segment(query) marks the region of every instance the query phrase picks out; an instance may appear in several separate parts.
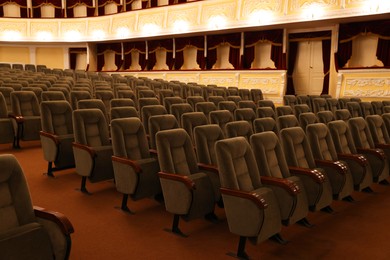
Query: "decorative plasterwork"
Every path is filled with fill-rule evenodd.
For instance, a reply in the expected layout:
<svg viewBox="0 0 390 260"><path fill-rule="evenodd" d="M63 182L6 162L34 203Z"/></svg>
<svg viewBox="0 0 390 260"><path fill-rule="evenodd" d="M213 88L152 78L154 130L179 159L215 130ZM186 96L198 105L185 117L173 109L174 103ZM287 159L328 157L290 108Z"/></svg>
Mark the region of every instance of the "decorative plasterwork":
<svg viewBox="0 0 390 260"><path fill-rule="evenodd" d="M170 10L168 10L167 17L167 26L168 28L172 28L174 27L174 23L179 20L188 22L188 26L198 25L198 11L199 9L195 6L194 6L190 8L177 8Z"/></svg>
<svg viewBox="0 0 390 260"><path fill-rule="evenodd" d="M80 33L81 35L85 35L86 33L86 25L84 22L80 21L79 22L71 21L67 22L65 21L61 23L61 32L64 36L67 32L72 31L76 31Z"/></svg>
<svg viewBox="0 0 390 260"><path fill-rule="evenodd" d="M140 13L139 17L138 18L138 25L137 30L141 32L144 28L144 26L150 24L154 24L160 27L164 28L165 26L165 21L164 23L165 17L165 12L160 12L150 12Z"/></svg>
<svg viewBox="0 0 390 260"><path fill-rule="evenodd" d="M45 32L52 33L50 34L54 37L57 37L58 35L58 26L56 23L50 22L31 22L30 27L30 32L31 36L38 36L36 35L40 32Z"/></svg>
<svg viewBox="0 0 390 260"><path fill-rule="evenodd" d="M241 19L245 19L249 17L253 11L258 11L262 10L266 11L270 11L274 12L275 15L282 14L283 12L284 1L282 0L243 0L242 2L242 6Z"/></svg>
<svg viewBox="0 0 390 260"><path fill-rule="evenodd" d="M135 16L130 16L132 17L127 16L125 17L114 17L112 21L112 33L114 33L116 32L118 28L128 28L130 32L133 32L135 30L136 18Z"/></svg>
<svg viewBox="0 0 390 260"><path fill-rule="evenodd" d="M5 21L0 23L0 32L11 31L17 31L22 35L26 35L27 33L27 23L25 22L19 21Z"/></svg>
<svg viewBox="0 0 390 260"><path fill-rule="evenodd" d="M207 25L210 18L217 16L224 16L229 22L234 22L236 19L236 14L237 6L236 1L212 1L208 2L205 2L202 9L202 16L201 23L205 25Z"/></svg>
<svg viewBox="0 0 390 260"><path fill-rule="evenodd" d="M91 19L88 23L88 34L91 35L92 35L94 31L99 30L103 31L107 34L110 34L110 22L109 18L104 18L106 19Z"/></svg>
<svg viewBox="0 0 390 260"><path fill-rule="evenodd" d="M227 73L229 72L223 73L222 72L216 73L209 73L205 72L207 73L201 73L200 76L199 80L200 84L208 85L215 84L219 86L226 86L224 87L233 86L237 86L238 84L238 80L239 74L237 73Z"/></svg>
<svg viewBox="0 0 390 260"><path fill-rule="evenodd" d="M316 8L320 8L328 10L332 10L340 8L340 0L289 0L287 14L290 14L302 12L302 10L306 8L310 8L312 6L316 6Z"/></svg>

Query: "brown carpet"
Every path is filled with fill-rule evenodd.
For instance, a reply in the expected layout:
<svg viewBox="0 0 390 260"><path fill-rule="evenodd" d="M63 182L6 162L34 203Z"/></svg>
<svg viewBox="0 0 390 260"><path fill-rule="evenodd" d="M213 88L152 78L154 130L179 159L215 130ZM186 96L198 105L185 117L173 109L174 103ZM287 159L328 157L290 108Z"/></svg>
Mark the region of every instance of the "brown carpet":
<svg viewBox="0 0 390 260"><path fill-rule="evenodd" d="M71 169L55 173L57 178L49 178L43 175L48 164L44 161L39 142L21 142L22 150L12 150L9 145L0 145L0 153L14 153L25 171L34 205L43 207L64 213L73 223L75 231L72 237L73 246L70 259L234 259L225 253L236 251L238 237L230 233L223 210L217 208L216 213L221 220L217 225L203 220L196 220L188 222L180 221L180 228L190 237L182 238L162 230L171 226L172 215L166 212L163 206L153 200L129 201L129 206L136 214L128 215L113 207L120 205L122 196L116 191L113 182L104 182L95 184L87 183L87 187L93 195L85 195L75 190L80 184L81 178ZM334 201L332 206L336 213L330 214L321 212L309 213L308 220L316 226L308 228L297 225L283 227L281 235L290 242L286 245L281 245L269 240L259 245L247 244L247 253L254 259L390 259L390 186L373 184L374 194L354 192L355 202Z"/></svg>

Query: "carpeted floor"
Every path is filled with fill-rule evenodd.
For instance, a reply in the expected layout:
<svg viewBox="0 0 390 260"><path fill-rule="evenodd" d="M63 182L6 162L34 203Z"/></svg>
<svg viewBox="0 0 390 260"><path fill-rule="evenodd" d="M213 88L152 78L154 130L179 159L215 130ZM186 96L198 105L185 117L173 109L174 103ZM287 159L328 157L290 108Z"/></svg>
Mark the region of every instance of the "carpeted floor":
<svg viewBox="0 0 390 260"><path fill-rule="evenodd" d="M236 251L238 237L229 232L223 209L217 209L216 213L221 221L217 225L200 219L188 222L181 221L180 228L190 237L182 238L162 230L171 226L172 215L166 212L164 206L153 200L129 201L129 206L136 214L128 215L113 207L120 205L122 196L116 191L113 182L104 182L95 184L87 183L87 187L93 194L89 196L74 190L80 186L81 178L71 169L55 173L56 178L49 178L44 175L47 165L43 158L39 142L23 142L21 150L12 150L9 145L0 145L0 153L12 153L17 157L25 172L29 185L34 205L43 207L64 213L73 223L75 231L72 237L73 246L70 259L223 259L234 259L225 253ZM374 193L365 193L355 192L353 196L356 202L333 201L332 207L336 212L332 214L320 212L309 213L308 219L315 227L309 228L297 225L283 227L281 234L289 243L285 246L269 240L259 245L247 244L247 253L254 259L390 259L390 186L373 184Z"/></svg>

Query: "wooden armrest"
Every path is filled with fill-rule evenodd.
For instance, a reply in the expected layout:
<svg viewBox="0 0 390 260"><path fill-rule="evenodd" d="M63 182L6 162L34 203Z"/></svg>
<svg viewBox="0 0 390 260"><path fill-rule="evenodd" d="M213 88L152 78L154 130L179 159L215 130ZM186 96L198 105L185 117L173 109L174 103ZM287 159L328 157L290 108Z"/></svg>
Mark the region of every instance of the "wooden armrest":
<svg viewBox="0 0 390 260"><path fill-rule="evenodd" d="M114 161L131 166L134 170L137 173L141 173L142 171L141 167L140 167L136 161L127 158L115 156L112 156L112 161Z"/></svg>
<svg viewBox="0 0 390 260"><path fill-rule="evenodd" d="M186 185L188 189L193 190L195 190L196 189L195 182L186 176L182 175L169 173L163 172L159 172L158 175L161 178L163 178L175 181L181 182Z"/></svg>
<svg viewBox="0 0 390 260"><path fill-rule="evenodd" d="M348 170L347 166L343 164L343 163L339 161L335 161L319 160L315 160L316 164L321 167L322 166L333 168L343 174L347 174Z"/></svg>
<svg viewBox="0 0 390 260"><path fill-rule="evenodd" d="M384 144L376 143L375 146L376 148L383 149L390 149L390 144Z"/></svg>
<svg viewBox="0 0 390 260"><path fill-rule="evenodd" d="M209 171L214 173L219 174L219 172L218 167L214 166L215 165L210 165L202 163L198 163L198 167L202 170L204 170Z"/></svg>
<svg viewBox="0 0 390 260"><path fill-rule="evenodd" d="M309 176L313 178L315 182L320 183L326 182L325 181L325 176L319 171L315 169L301 168L299 167L289 166L290 173L293 174L304 175Z"/></svg>
<svg viewBox="0 0 390 260"><path fill-rule="evenodd" d="M72 145L73 147L78 148L84 150L88 152L92 158L96 157L96 155L95 151L88 146L80 144L80 143L73 142Z"/></svg>
<svg viewBox="0 0 390 260"><path fill-rule="evenodd" d="M156 155L157 157L158 154L156 149L149 149L149 153L153 155Z"/></svg>
<svg viewBox="0 0 390 260"><path fill-rule="evenodd" d="M368 165L368 161L367 159L364 155L360 154L338 154L338 157L339 159L352 160L356 162L362 166L365 167Z"/></svg>
<svg viewBox="0 0 390 260"><path fill-rule="evenodd" d="M57 135L42 131L38 132L40 133L40 135L48 138L53 140L53 143L54 141L57 146L60 142Z"/></svg>
<svg viewBox="0 0 390 260"><path fill-rule="evenodd" d="M224 194L241 198L249 200L256 204L258 208L264 209L268 207L268 205L264 198L263 198L259 195L255 193L242 191L225 188L220 188L221 193Z"/></svg>
<svg viewBox="0 0 390 260"><path fill-rule="evenodd" d="M374 155L378 157L382 160L384 160L386 157L384 151L382 149L378 149L362 148L357 148L357 150L359 153L363 153L370 154Z"/></svg>
<svg viewBox="0 0 390 260"><path fill-rule="evenodd" d="M34 208L34 213L36 217L48 220L53 222L57 224L61 230L64 235L69 235L74 232L74 230L73 226L67 217L61 213L53 211L50 211L40 207L34 205L33 210Z"/></svg>
<svg viewBox="0 0 390 260"><path fill-rule="evenodd" d="M10 118L16 119L14 120L19 124L24 122L24 117L22 115L18 115L10 114L7 116Z"/></svg>
<svg viewBox="0 0 390 260"><path fill-rule="evenodd" d="M301 192L300 187L295 183L292 181L285 179L278 178L267 176L261 176L261 180L263 184L278 186L288 191L290 194L295 196Z"/></svg>

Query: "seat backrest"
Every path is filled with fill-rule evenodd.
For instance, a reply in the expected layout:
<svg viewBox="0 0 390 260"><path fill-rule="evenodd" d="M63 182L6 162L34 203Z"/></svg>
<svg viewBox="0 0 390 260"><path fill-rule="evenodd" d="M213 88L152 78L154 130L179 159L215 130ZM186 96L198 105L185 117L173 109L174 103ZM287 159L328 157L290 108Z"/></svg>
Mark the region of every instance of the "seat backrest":
<svg viewBox="0 0 390 260"><path fill-rule="evenodd" d="M253 109L251 108L239 108L234 111L234 117L236 121L238 121L242 120L247 121L251 124L256 119L256 115Z"/></svg>
<svg viewBox="0 0 390 260"><path fill-rule="evenodd" d="M311 149L305 133L301 127L292 127L290 128L285 128L280 131L280 137L288 165L298 167L304 168L308 168L312 169L316 167Z"/></svg>
<svg viewBox="0 0 390 260"><path fill-rule="evenodd" d="M322 123L327 124L330 122L335 120L334 113L333 115L332 111L321 111L317 113L318 122Z"/></svg>
<svg viewBox="0 0 390 260"><path fill-rule="evenodd" d="M208 124L208 120L205 114L201 112L189 112L181 115L181 118L182 128L186 130L190 137L193 142L194 140L194 136L193 131L195 127L202 125L206 125Z"/></svg>
<svg viewBox="0 0 390 260"><path fill-rule="evenodd" d="M230 96L237 96L238 94L238 88L236 87L228 87L227 89L229 97Z"/></svg>
<svg viewBox="0 0 390 260"><path fill-rule="evenodd" d="M41 120L42 130L46 132L55 134L56 135L64 135L73 134L72 111L70 104L66 101L44 101L40 104L41 114Z"/></svg>
<svg viewBox="0 0 390 260"><path fill-rule="evenodd" d="M169 114L166 114L162 115L155 115L150 117L149 120L149 140L150 146L152 149L156 149L156 142L155 137L156 133L163 130L174 129L179 127L178 123L176 119L173 115Z"/></svg>
<svg viewBox="0 0 390 260"><path fill-rule="evenodd" d="M194 128L194 137L197 156L198 162L207 164L212 165L217 165L217 161L215 151L215 143L220 140L224 139L224 135L221 128L215 124L211 124L205 125L198 126Z"/></svg>
<svg viewBox="0 0 390 260"><path fill-rule="evenodd" d="M355 101L351 101L346 103L347 109L348 109L350 113L352 118L355 117L361 117L362 115L361 109L359 103Z"/></svg>
<svg viewBox="0 0 390 260"><path fill-rule="evenodd" d="M194 111L195 109L195 107L198 102L205 102L205 100L202 95L194 95L192 96L188 96L186 99L188 104L190 104L193 109Z"/></svg>
<svg viewBox="0 0 390 260"><path fill-rule="evenodd" d="M205 114L207 119L208 119L209 115L210 112L213 111L217 110L217 106L212 102L198 102L195 106L195 111L198 112L203 112Z"/></svg>
<svg viewBox="0 0 390 260"><path fill-rule="evenodd" d="M186 131L180 127L176 129L167 130L159 131L156 135L156 142L158 155L158 159L161 171L176 174L185 175L187 176L199 172L195 153L190 137Z"/></svg>
<svg viewBox="0 0 390 260"><path fill-rule="evenodd" d="M293 127L298 126L300 126L299 122L295 115L285 115L277 117L277 120L276 120L278 128L279 131L285 128Z"/></svg>
<svg viewBox="0 0 390 260"><path fill-rule="evenodd" d="M367 123L371 133L374 144L390 144L390 141L389 134L383 119L380 115L368 115L366 118Z"/></svg>
<svg viewBox="0 0 390 260"><path fill-rule="evenodd" d="M3 118L8 118L8 109L6 101L2 93L0 91L0 118L5 119Z"/></svg>
<svg viewBox="0 0 390 260"><path fill-rule="evenodd" d="M350 129L352 136L353 137L355 142L355 146L359 148L375 148L375 146L372 139L371 133L369 129L366 121L361 117L354 117L356 118L352 118L348 121L348 125Z"/></svg>
<svg viewBox="0 0 390 260"><path fill-rule="evenodd" d="M294 115L293 109L289 106L278 106L280 107L276 107L276 113L277 117L283 116L286 115Z"/></svg>
<svg viewBox="0 0 390 260"><path fill-rule="evenodd" d="M259 100L263 100L264 98L263 93L261 89L251 89L250 92L252 101L253 101L256 105Z"/></svg>
<svg viewBox="0 0 390 260"><path fill-rule="evenodd" d="M240 190L249 192L261 187L260 175L253 152L247 140L243 137L236 137L218 141L216 144L216 156L220 175L221 187L237 190Z"/></svg>
<svg viewBox="0 0 390 260"><path fill-rule="evenodd" d="M297 100L298 104L307 104L310 108L312 111L312 105L310 99L307 95L297 95Z"/></svg>
<svg viewBox="0 0 390 260"><path fill-rule="evenodd" d="M119 118L134 117L138 117L139 119L139 114L137 110L133 107L128 106L124 107L112 107L110 111L110 116L111 120Z"/></svg>
<svg viewBox="0 0 390 260"><path fill-rule="evenodd" d="M254 133L258 133L262 132L271 131L278 135L278 130L276 121L272 118L270 117L266 117L264 118L258 118L253 121L253 127Z"/></svg>
<svg viewBox="0 0 390 260"><path fill-rule="evenodd" d="M340 98L338 99L339 103L339 108L342 109L347 109L347 102L351 102L351 99L349 98Z"/></svg>
<svg viewBox="0 0 390 260"><path fill-rule="evenodd" d="M10 98L11 92L15 91L11 88L5 87L0 87L0 93L4 96L7 106L8 111L12 111L11 102L11 96Z"/></svg>
<svg viewBox="0 0 390 260"><path fill-rule="evenodd" d="M302 112L303 113L311 112L310 107L306 104L298 104L294 106L294 113L297 118L299 118L299 116Z"/></svg>
<svg viewBox="0 0 390 260"><path fill-rule="evenodd" d="M222 96L209 96L207 100L210 102L213 102L218 108L218 104L222 101L225 101L225 98Z"/></svg>
<svg viewBox="0 0 390 260"><path fill-rule="evenodd" d="M258 104L258 107L271 107L275 112L275 105L273 101L271 100L259 100L257 104Z"/></svg>
<svg viewBox="0 0 390 260"><path fill-rule="evenodd" d="M383 113L383 105L382 101L371 101L371 102L373 109L374 113L378 115L382 115Z"/></svg>
<svg viewBox="0 0 390 260"><path fill-rule="evenodd" d="M278 136L273 132L267 131L269 132L264 132L255 134L251 136L250 143L257 162L258 167L262 176L266 176L280 178L286 178L290 177L290 175L287 163L281 144L280 144Z"/></svg>
<svg viewBox="0 0 390 260"><path fill-rule="evenodd" d="M239 96L240 96L242 100L251 100L251 96L250 91L249 89L238 89Z"/></svg>
<svg viewBox="0 0 390 260"><path fill-rule="evenodd" d="M168 112L169 113L171 113L171 105L174 104L179 104L184 103L184 100L180 97L176 96L174 97L165 97L163 100L163 104Z"/></svg>
<svg viewBox="0 0 390 260"><path fill-rule="evenodd" d="M179 126L182 126L181 118L182 114L190 112L194 112L194 111L191 105L187 103L183 103L179 104L172 104L171 109L171 114L173 114L176 118L179 124Z"/></svg>
<svg viewBox="0 0 390 260"><path fill-rule="evenodd" d="M158 99L156 98L139 98L138 101L138 110L141 111L144 106L151 105L160 105L160 103Z"/></svg>
<svg viewBox="0 0 390 260"><path fill-rule="evenodd" d="M313 154L314 158L320 160L337 161L338 159L335 147L330 133L328 128L325 124L321 123L312 124L307 126L306 134L310 144Z"/></svg>
<svg viewBox="0 0 390 260"><path fill-rule="evenodd" d="M343 120L344 122L348 122L348 120L352 117L350 111L347 109L339 109L335 111L335 119L338 120Z"/></svg>
<svg viewBox="0 0 390 260"><path fill-rule="evenodd" d="M255 112L257 107L256 103L255 103L251 100L243 100L238 102L238 108L249 108L253 110Z"/></svg>
<svg viewBox="0 0 390 260"><path fill-rule="evenodd" d="M41 100L44 101L64 100L66 100L64 93L60 91L43 91L41 94Z"/></svg>
<svg viewBox="0 0 390 260"><path fill-rule="evenodd" d="M150 159L149 146L144 128L142 123L139 118L122 118L118 119L111 120L111 135L112 139L113 155L126 158L133 160L138 160L148 158Z"/></svg>
<svg viewBox="0 0 390 260"><path fill-rule="evenodd" d="M227 110L233 115L235 110L237 109L237 104L235 102L231 101L222 101L218 103L218 109L221 110Z"/></svg>
<svg viewBox="0 0 390 260"><path fill-rule="evenodd" d="M12 92L11 93L11 103L12 111L15 115L30 116L40 116L40 109L38 100L34 92L30 91L14 91Z"/></svg>
<svg viewBox="0 0 390 260"><path fill-rule="evenodd" d="M226 137L229 138L240 136L244 137L249 141L250 136L253 134L252 125L247 121L232 121L234 122L230 122L225 125L226 133Z"/></svg>
<svg viewBox="0 0 390 260"><path fill-rule="evenodd" d="M235 96L227 96L226 100L229 101L231 101L234 102L237 106L239 102L242 101L241 97L237 95L233 95Z"/></svg>
<svg viewBox="0 0 390 260"><path fill-rule="evenodd" d="M110 103L110 107L112 108L117 107L135 107L135 103L132 99L128 98L113 98L115 99L111 99Z"/></svg>
<svg viewBox="0 0 390 260"><path fill-rule="evenodd" d="M70 92L71 104L73 109L77 109L77 103L79 100L92 99L92 96L90 92L86 91L72 91Z"/></svg>
<svg viewBox="0 0 390 260"><path fill-rule="evenodd" d="M326 99L328 110L332 111L334 114L337 109L340 109L340 106L338 100L335 98L328 98Z"/></svg>
<svg viewBox="0 0 390 260"><path fill-rule="evenodd" d="M105 116L101 110L97 108L87 108L85 109L79 109L73 111L73 130L75 138L75 142L85 145L93 147L106 146L111 145L109 135L108 127Z"/></svg>
<svg viewBox="0 0 390 260"><path fill-rule="evenodd" d="M347 123L345 121L341 120L337 120L328 123L328 127L332 137L337 153L352 154L350 153L355 154L356 152L356 148L354 143L354 139L353 139Z"/></svg>
<svg viewBox="0 0 390 260"><path fill-rule="evenodd" d="M382 116L382 118L386 127L387 131L389 134L390 136L390 113L383 113Z"/></svg>
<svg viewBox="0 0 390 260"><path fill-rule="evenodd" d="M270 107L258 107L256 110L256 114L258 118L270 117L274 119L276 118L276 114L274 110Z"/></svg>
<svg viewBox="0 0 390 260"><path fill-rule="evenodd" d="M283 104L287 106L291 106L293 109L296 104L297 104L297 100L295 95L284 95L283 98Z"/></svg>
<svg viewBox="0 0 390 260"><path fill-rule="evenodd" d="M374 112L371 102L360 102L359 105L360 103L361 113L362 111L362 115L365 119L366 116L373 115L374 113Z"/></svg>
<svg viewBox="0 0 390 260"><path fill-rule="evenodd" d="M313 101L313 112L316 113L321 112L319 111L324 111L328 110L327 103L325 99L326 98L314 98Z"/></svg>
<svg viewBox="0 0 390 260"><path fill-rule="evenodd" d="M209 120L210 124L218 124L222 130L225 135L226 135L225 127L227 123L234 121L233 116L228 110L217 110L215 111L211 111L209 115Z"/></svg>
<svg viewBox="0 0 390 260"><path fill-rule="evenodd" d="M308 113L301 113L299 116L299 121L300 125L305 132L307 127L307 126L311 124L317 123L318 121L318 120L315 114L311 112L306 112Z"/></svg>
<svg viewBox="0 0 390 260"><path fill-rule="evenodd" d="M154 115L161 115L168 114L164 106L160 105L149 105L142 107L140 115L142 116L140 117L143 124L146 132L148 133L149 131L149 118Z"/></svg>

